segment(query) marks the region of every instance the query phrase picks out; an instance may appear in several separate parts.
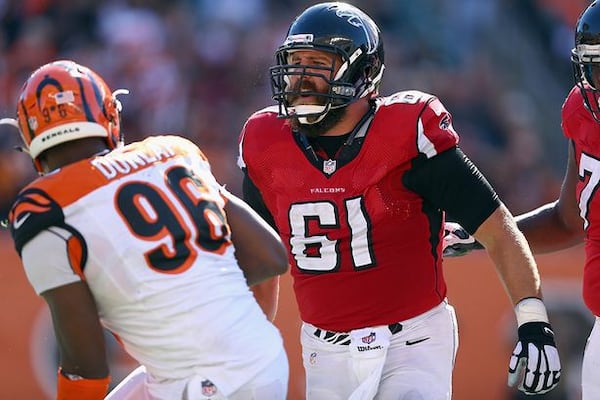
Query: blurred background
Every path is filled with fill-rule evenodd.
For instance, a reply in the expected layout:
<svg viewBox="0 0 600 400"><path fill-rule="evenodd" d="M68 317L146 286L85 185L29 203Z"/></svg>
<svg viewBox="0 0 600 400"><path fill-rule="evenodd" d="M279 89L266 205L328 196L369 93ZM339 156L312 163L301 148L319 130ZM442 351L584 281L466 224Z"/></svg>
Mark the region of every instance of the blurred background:
<svg viewBox="0 0 600 400"><path fill-rule="evenodd" d="M158 133L182 134L197 143L210 158L216 177L237 195L241 193L241 174L236 165L238 135L246 118L254 111L271 104L268 69L293 17L315 1L271 0L0 0L0 117L14 117L19 89L33 69L52 60L68 58L90 67L102 75L112 89L127 88L132 94L119 97L123 104L122 123L127 143ZM386 70L381 91L384 95L407 89L417 89L437 95L453 115L455 128L461 136L461 147L483 171L514 215L554 199L559 191L568 148L560 128L560 106L573 84L570 61L575 21L591 0L350 0L373 17L383 32ZM457 360L455 399L519 399L519 394L505 388L505 368L514 339L510 307L485 256L470 255L461 260L452 260L447 267L450 299L457 305L462 342ZM52 398L56 358L51 327L43 305L28 286L5 229L0 232L0 345L0 399ZM560 257L539 258L547 297L553 305L558 333L565 359L565 378L560 389L539 398L577 400L580 356L591 324L591 317L580 301L581 249L575 249ZM4 219L17 192L36 176L28 156L13 150L20 138L12 128L0 125L0 219ZM285 336L292 363L290 399L302 398L303 375L297 357L297 316L287 277L283 289L283 304L277 322ZM115 347L112 354L114 377L117 382L134 364ZM496 371L493 384L485 381L488 372ZM489 346L502 350L485 353ZM486 306L496 310L492 316Z"/></svg>

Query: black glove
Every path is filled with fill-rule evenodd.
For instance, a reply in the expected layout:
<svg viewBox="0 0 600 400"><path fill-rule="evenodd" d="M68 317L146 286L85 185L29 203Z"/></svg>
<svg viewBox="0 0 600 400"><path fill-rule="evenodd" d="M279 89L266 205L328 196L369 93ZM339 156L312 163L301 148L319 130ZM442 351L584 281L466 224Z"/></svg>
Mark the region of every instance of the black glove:
<svg viewBox="0 0 600 400"><path fill-rule="evenodd" d="M458 223L450 222L445 222L444 229L445 231L443 241L443 257L455 257L464 255L473 250L484 249L484 247L460 225Z"/></svg>
<svg viewBox="0 0 600 400"><path fill-rule="evenodd" d="M554 339L554 334L550 324L545 322L526 322L518 328L518 341L513 351L509 364L508 385L512 387L516 385L518 389L528 395L541 394L551 390L559 383L561 372L561 366L557 348Z"/></svg>

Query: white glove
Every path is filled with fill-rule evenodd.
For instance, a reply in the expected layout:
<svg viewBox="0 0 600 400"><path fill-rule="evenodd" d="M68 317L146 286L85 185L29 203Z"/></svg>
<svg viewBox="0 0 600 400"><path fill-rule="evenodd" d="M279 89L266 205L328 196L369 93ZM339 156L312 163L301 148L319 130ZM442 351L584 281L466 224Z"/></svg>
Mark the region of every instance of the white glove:
<svg viewBox="0 0 600 400"><path fill-rule="evenodd" d="M485 248L459 224L452 222L445 222L444 229L445 231L443 241L443 257L452 257L461 256L466 254L473 250L481 249Z"/></svg>
<svg viewBox="0 0 600 400"><path fill-rule="evenodd" d="M515 308L519 325L518 332L518 341L513 351L509 364L508 385L512 387L516 386L519 390L528 395L542 394L551 390L558 384L561 374L561 366L558 351L554 339L554 334L548 320L544 304L539 298L527 298L519 302Z"/></svg>

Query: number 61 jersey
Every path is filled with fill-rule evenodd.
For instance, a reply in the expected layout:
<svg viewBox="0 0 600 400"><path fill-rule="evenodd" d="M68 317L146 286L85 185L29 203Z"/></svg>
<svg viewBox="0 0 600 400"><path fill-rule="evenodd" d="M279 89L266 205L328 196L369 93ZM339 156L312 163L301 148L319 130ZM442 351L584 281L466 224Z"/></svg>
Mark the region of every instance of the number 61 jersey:
<svg viewBox="0 0 600 400"><path fill-rule="evenodd" d="M174 136L157 136L114 150L109 153L76 162L39 178L21 191L10 213L11 232L29 280L37 293L80 280L87 282L97 303L101 322L121 340L126 351L147 368L149 373L165 378L183 378L195 371L209 376L225 392L240 381L235 370L250 376L259 371L277 355L281 338L275 327L269 323L249 290L244 276L236 261L225 214L221 187L212 175L208 161L197 147L186 139ZM237 333L241 326L245 327L243 336Z"/></svg>
<svg viewBox="0 0 600 400"><path fill-rule="evenodd" d="M281 237L288 247L295 292L302 320L324 329L341 332L364 327L389 324L411 318L429 310L445 299L446 289L442 271L441 240L443 213L403 184L403 176L417 159L425 160L456 146L458 138L451 125L449 114L437 98L421 92L407 91L377 100L371 120L363 123L354 139L355 154L344 159L344 152L353 151L344 145L334 160L312 153L304 138L292 131L288 121L277 118L276 108L257 112L248 120L240 137L240 152L239 165L260 193Z"/></svg>

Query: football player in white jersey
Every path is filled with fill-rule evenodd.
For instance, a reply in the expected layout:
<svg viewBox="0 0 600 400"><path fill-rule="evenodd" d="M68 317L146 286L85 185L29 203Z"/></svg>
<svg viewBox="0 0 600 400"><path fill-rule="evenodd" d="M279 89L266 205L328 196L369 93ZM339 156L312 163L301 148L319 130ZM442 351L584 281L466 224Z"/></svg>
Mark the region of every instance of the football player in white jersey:
<svg viewBox="0 0 600 400"><path fill-rule="evenodd" d="M195 144L179 136L157 136L124 146L119 123L120 102L97 73L72 61L64 60L47 64L34 71L25 84L18 100L17 119L4 118L1 122L16 126L40 176L20 192L9 214L9 227L18 253L33 289L46 300L51 312L60 355L57 389L57 399L95 400L105 398L110 381L102 326L108 329L141 366L109 395L110 399L284 399L287 391L288 364L280 333L263 312L248 287L285 272L288 264L284 247L273 230L244 203L224 189L213 176L207 159Z"/></svg>

